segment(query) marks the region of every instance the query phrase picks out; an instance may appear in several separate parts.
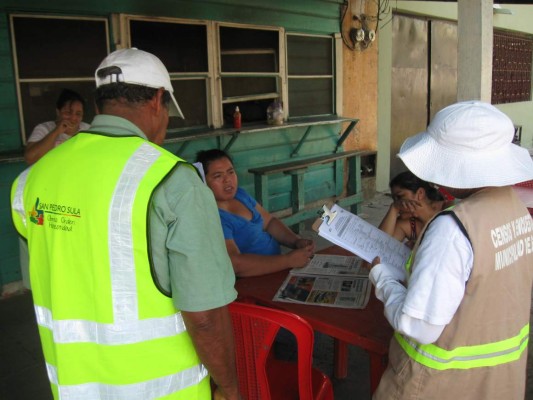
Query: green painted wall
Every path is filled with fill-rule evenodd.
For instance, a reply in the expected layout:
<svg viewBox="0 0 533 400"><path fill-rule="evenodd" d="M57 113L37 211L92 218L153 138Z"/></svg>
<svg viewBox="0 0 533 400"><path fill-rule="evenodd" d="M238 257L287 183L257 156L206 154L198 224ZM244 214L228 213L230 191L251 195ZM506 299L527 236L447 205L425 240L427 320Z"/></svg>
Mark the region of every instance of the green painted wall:
<svg viewBox="0 0 533 400"><path fill-rule="evenodd" d="M44 2L40 0L3 0L0 6L0 122L0 156L8 154L22 154L17 100L13 69L12 52L9 34L8 17L10 13L40 13L67 15L79 15L111 17L111 13L122 13L210 20L284 27L288 31L306 33L330 34L339 32L339 10L342 0L272 0L268 2L256 0L218 0L211 1L189 0L129 0L109 1L105 0L83 1L77 0ZM304 127L270 132L256 133L243 136L237 140L230 151L236 165L241 185L253 195L253 176L247 172L249 168L288 160L292 151L304 133ZM18 256L18 238L11 222L9 203L9 193L12 180L26 167L22 161L6 163L0 160L0 286L21 279ZM298 157L332 152L341 127L337 125L329 125L315 128L301 149ZM307 200L312 201L337 194L333 184L333 167L316 167L306 176ZM290 176L279 176L271 181L272 211L290 207ZM194 162L196 151L225 145L224 139L220 142L216 139L191 142L180 156ZM167 149L178 154L180 144L167 144Z"/></svg>
<svg viewBox="0 0 533 400"><path fill-rule="evenodd" d="M308 157L312 155L330 153L334 151L340 128L338 124L334 125L314 127L299 151L298 156L291 158L291 153L295 148L305 131L306 127L243 135L234 143L229 152L233 159L239 178L239 184L245 188L250 194L254 194L253 174L248 172L249 168L284 162ZM327 197L340 194L335 192L333 177L333 165L312 168L305 174L306 202L311 202ZM269 180L270 190L270 211L278 211L289 207L291 184L289 175L280 174L272 176ZM187 147L185 152L179 153L179 146L165 146L172 152L187 160L194 161L196 153L200 150L220 146L215 139L194 142ZM223 148L229 139L224 139L219 148Z"/></svg>
<svg viewBox="0 0 533 400"><path fill-rule="evenodd" d="M18 241L18 236L12 224L10 206L10 193L12 182L16 177L26 166L22 163L8 163L4 164L0 164L0 287L5 284L22 279L19 266Z"/></svg>
<svg viewBox="0 0 533 400"><path fill-rule="evenodd" d="M4 0L0 6L0 116L2 123L0 129L0 152L21 150L21 141L19 131L19 118L13 69L12 52L9 34L8 13L23 13L100 16L110 18L112 13L121 13L182 18L203 19L230 22L276 26L284 27L288 31L323 34L331 34L339 31L339 6L342 0L274 0L267 2L256 0L221 0L217 1L179 0L133 1L129 0L113 1L98 0L92 1L53 1L46 2L30 0Z"/></svg>
<svg viewBox="0 0 533 400"><path fill-rule="evenodd" d="M0 122L0 152L10 150L18 149L21 145L18 106L17 102L12 59L12 53L8 29L8 19L6 14L0 14Z"/></svg>

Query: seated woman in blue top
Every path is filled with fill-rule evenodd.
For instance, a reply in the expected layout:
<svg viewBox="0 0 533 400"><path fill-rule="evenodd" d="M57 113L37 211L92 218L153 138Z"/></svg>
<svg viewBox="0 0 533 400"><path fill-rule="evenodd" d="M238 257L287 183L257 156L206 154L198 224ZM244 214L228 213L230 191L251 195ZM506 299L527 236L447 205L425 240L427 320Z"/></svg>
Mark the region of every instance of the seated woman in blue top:
<svg viewBox="0 0 533 400"><path fill-rule="evenodd" d="M238 187L238 179L231 157L222 150L214 149L198 152L197 161L201 163L204 170L206 183L213 192L218 206L227 249L236 275L240 277L262 275L290 268L300 268L306 266L314 252L314 243L310 240L303 239L274 217L241 188ZM295 249L282 255L280 245Z"/></svg>

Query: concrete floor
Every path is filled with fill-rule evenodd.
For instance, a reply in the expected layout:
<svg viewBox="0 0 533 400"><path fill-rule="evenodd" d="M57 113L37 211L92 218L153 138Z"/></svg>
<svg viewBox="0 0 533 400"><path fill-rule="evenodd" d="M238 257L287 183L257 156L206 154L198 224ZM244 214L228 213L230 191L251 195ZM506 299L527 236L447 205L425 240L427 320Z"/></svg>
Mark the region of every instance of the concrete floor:
<svg viewBox="0 0 533 400"><path fill-rule="evenodd" d="M51 400L52 398L40 345L33 309L31 294L27 292L0 300L0 400ZM332 378L336 400L361 400L370 399L368 356L364 351L354 346L349 346L349 370L347 378L340 380ZM333 341L330 337L317 333L315 342L314 365L332 377L333 369ZM390 203L390 198L385 195L379 195L364 203L359 215L375 225L379 223L386 212ZM533 400L533 365L532 358L533 346L530 346L529 353L527 389L525 400ZM318 249L331 245L326 240L316 236L315 232L307 231L301 234L307 237L312 237L316 240Z"/></svg>

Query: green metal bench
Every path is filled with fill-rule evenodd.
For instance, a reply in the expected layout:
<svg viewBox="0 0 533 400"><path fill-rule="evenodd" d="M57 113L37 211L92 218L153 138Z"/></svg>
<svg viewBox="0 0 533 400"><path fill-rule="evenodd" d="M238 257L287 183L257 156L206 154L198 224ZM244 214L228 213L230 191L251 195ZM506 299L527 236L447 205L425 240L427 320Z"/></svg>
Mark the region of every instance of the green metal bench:
<svg viewBox="0 0 533 400"><path fill-rule="evenodd" d="M348 165L348 182L345 196L335 200L342 207L350 206L352 213L357 213L361 202L363 201L361 179L361 157L377 154L375 151L366 151L353 150L319 156L267 166L248 169L250 173L254 174L255 196L257 200L265 209L269 211L269 179L271 175L283 173L291 176L291 204L292 214L281 219L288 227L317 216L322 206L312 207L306 206L305 197L304 176L309 167L333 162L335 166L335 193L343 193L344 179L344 159Z"/></svg>

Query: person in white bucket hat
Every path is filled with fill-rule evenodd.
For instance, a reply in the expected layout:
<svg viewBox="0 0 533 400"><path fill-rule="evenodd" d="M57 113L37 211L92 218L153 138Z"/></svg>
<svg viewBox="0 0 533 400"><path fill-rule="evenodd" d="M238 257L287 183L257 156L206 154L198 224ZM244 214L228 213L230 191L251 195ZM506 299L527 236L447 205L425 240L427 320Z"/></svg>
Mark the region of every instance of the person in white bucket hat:
<svg viewBox="0 0 533 400"><path fill-rule="evenodd" d="M216 385L215 398L239 400L232 325L227 307L236 297L234 272L227 253L214 197L193 166L159 146L164 140L170 114L180 115L167 70L157 56L131 47L108 55L97 68L95 100L98 112L88 131L81 132L47 154L19 176L13 184L12 197L13 221L20 234L28 240L32 291L45 359L54 398L138 400L159 399L212 400L210 376Z"/></svg>
<svg viewBox="0 0 533 400"><path fill-rule="evenodd" d="M514 130L511 120L492 105L478 101L466 101L448 106L436 114L426 131L407 139L402 146L398 155L409 169L421 179L442 187L459 200L457 204L439 213L425 226L403 271L381 263L378 257L373 261L370 276L378 298L384 302L385 314L395 331L390 343L389 364L373 397L377 400L410 399L481 399L486 400L523 399L525 392L527 351L533 271L533 219L510 185L533 179L533 163L527 151L511 143Z"/></svg>
<svg viewBox="0 0 533 400"><path fill-rule="evenodd" d="M441 186L462 189L480 188L490 186L498 187L519 183L533 178L533 167L531 158L527 150L512 143L514 132L514 126L510 118L490 104L478 101L456 103L447 107L436 114L426 131L407 139L401 148L398 156L411 171L420 178Z"/></svg>

